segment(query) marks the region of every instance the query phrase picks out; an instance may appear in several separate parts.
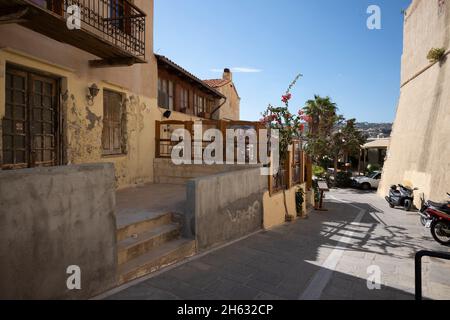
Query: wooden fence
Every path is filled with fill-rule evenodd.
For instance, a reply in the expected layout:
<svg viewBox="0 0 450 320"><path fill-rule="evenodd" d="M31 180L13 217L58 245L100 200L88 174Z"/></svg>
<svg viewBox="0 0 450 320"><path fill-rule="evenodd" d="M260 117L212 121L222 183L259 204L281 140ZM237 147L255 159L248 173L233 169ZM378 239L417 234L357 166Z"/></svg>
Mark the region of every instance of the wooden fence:
<svg viewBox="0 0 450 320"><path fill-rule="evenodd" d="M259 136L260 130L264 128L259 122L237 121L209 120L195 121L156 121L155 144L156 142L155 157L158 158L171 158L173 147L180 143L177 141L172 141L171 138L173 132L178 129L185 129L190 133L192 150L191 154L193 160L194 158L196 149L193 147L197 144L202 144L202 154L197 156L197 158L203 158L203 152L206 147L214 141L213 139L204 139L203 133L199 140L195 135L194 132L195 125L201 125L202 129L202 133L210 129L217 129L221 131L223 139L223 160L225 163L227 154L226 145L226 130L229 129L255 130L258 138ZM253 142L247 138L245 141L245 155L241 155L248 161L252 158L259 162L259 141ZM235 161L238 157L238 141L235 137L234 146L234 151Z"/></svg>
<svg viewBox="0 0 450 320"><path fill-rule="evenodd" d="M302 149L302 142L298 140L294 141L291 149L284 158L284 160L280 159L280 164L278 172L276 174L269 176L269 189L271 194L275 194L284 190L289 189L294 186L302 184L306 182L308 188L309 183L311 171L308 169L310 161L307 155Z"/></svg>
<svg viewBox="0 0 450 320"><path fill-rule="evenodd" d="M226 129L232 129L255 130L257 134L257 141L251 141L247 138L245 141L245 151L239 150L246 153L239 155L245 158L246 163L252 160L260 164L259 152L261 147L261 143L267 143L259 141L260 130L265 128L258 122L236 121L210 120L195 121L179 121L169 120L167 121L156 121L156 130L155 134L156 144L156 158L171 158L173 147L180 143L177 141L172 141L171 138L173 132L178 129L185 129L190 133L191 139L191 152L192 158L203 159L203 153L206 147L213 142L213 139L206 140L203 134L207 129L217 129L221 131L223 139L223 162L226 162L227 149L226 142ZM309 159L302 149L302 141L296 140L293 144L291 149L284 159L280 159L280 164L278 172L276 174L269 176L268 186L271 194L273 194L303 183L307 182L307 189L310 189L312 185L312 167ZM201 125L202 129L202 136L199 138L194 135L194 125ZM234 139L234 152L235 162L238 158L238 141L236 137ZM195 155L196 149L194 145L201 144L202 155ZM268 143L267 147L268 156L270 156L270 147Z"/></svg>

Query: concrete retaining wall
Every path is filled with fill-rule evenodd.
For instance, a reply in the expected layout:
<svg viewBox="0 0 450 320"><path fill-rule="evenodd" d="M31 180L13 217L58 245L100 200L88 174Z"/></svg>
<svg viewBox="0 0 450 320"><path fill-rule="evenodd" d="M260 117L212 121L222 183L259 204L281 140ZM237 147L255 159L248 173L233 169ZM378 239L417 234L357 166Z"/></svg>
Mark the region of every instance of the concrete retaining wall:
<svg viewBox="0 0 450 320"><path fill-rule="evenodd" d="M116 225L114 212L115 202L115 192L114 169L112 164L94 164L87 165L30 169L0 172L0 299L78 299L89 298L116 285ZM66 283L67 279L70 275L66 273L67 267L75 264L81 268L81 290L68 291Z"/></svg>
<svg viewBox="0 0 450 320"><path fill-rule="evenodd" d="M154 175L155 183L176 184L185 184L192 179L228 172L247 169L251 168L260 167L260 165L234 165L236 164L228 165L176 165L169 159L159 158L154 160Z"/></svg>
<svg viewBox="0 0 450 320"><path fill-rule="evenodd" d="M186 224L189 230L185 230L185 235L195 236L199 250L203 250L244 236L262 228L263 218L263 195L267 188L267 177L260 174L260 168L230 172L191 180L187 184L187 203L185 215L187 220Z"/></svg>

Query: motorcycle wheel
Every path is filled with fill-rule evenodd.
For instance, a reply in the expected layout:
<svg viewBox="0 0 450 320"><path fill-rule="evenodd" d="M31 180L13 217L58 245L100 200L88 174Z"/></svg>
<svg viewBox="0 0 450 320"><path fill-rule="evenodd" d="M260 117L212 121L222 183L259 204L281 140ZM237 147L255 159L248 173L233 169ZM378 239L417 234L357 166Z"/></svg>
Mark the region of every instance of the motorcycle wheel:
<svg viewBox="0 0 450 320"><path fill-rule="evenodd" d="M434 221L431 225L431 233L434 239L439 243L446 246L450 246L450 224L442 221Z"/></svg>
<svg viewBox="0 0 450 320"><path fill-rule="evenodd" d="M412 201L410 200L405 200L404 205L405 211L411 211L412 207Z"/></svg>
<svg viewBox="0 0 450 320"><path fill-rule="evenodd" d="M425 227L428 221L428 219L424 217L420 217L420 221L423 226Z"/></svg>

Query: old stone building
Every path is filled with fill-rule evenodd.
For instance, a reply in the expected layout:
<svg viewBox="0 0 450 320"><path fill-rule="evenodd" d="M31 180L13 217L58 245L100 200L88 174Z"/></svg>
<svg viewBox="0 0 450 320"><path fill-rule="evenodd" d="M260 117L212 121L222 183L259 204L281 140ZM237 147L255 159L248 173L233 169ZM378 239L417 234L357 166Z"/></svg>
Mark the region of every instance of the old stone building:
<svg viewBox="0 0 450 320"><path fill-rule="evenodd" d="M153 53L153 1L136 0L132 3L124 0L94 1L81 5L81 28L72 30L67 27L68 5L61 6L59 1L45 1L18 0L10 2L0 2L0 7L6 14L0 27L0 118L2 122L0 129L0 168L13 169L101 162L113 162L115 170L116 186L120 188L153 181L153 166L155 151L155 122L167 119L163 116L166 109L158 107L158 73L157 60ZM191 120L196 115L173 111L170 120ZM204 90L220 98L221 94L203 84Z"/></svg>
<svg viewBox="0 0 450 320"><path fill-rule="evenodd" d="M214 119L239 120L240 118L240 97L238 93L232 78L232 72L228 69L224 69L223 75L222 79L216 79L204 80L204 82L221 93L226 97L226 101L224 103L217 112L213 114Z"/></svg>
<svg viewBox="0 0 450 320"><path fill-rule="evenodd" d="M409 184L420 189L419 193L424 193L426 199L441 201L446 198L446 192L450 192L450 66L448 59L450 47L450 1L414 0L405 14L404 31L404 50L402 58L401 83L400 97L389 150L382 180L379 190L379 195L386 195L391 185L400 183ZM440 61L430 62L427 58L429 51L433 48L441 48L445 49L445 55Z"/></svg>

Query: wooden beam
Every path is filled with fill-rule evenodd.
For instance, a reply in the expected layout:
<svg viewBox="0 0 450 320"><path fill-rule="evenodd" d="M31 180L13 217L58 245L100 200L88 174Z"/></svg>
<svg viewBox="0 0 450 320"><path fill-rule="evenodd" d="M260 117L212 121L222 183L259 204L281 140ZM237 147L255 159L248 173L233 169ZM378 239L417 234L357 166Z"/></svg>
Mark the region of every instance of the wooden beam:
<svg viewBox="0 0 450 320"><path fill-rule="evenodd" d="M25 22L26 20L24 17L26 16L29 10L28 7L22 7L18 6L20 7L3 8L0 17L0 24L4 24L21 23Z"/></svg>
<svg viewBox="0 0 450 320"><path fill-rule="evenodd" d="M131 66L136 63L136 59L134 58L110 58L106 59L90 60L89 63L90 67L95 68L103 68L117 66L115 67L122 66Z"/></svg>

